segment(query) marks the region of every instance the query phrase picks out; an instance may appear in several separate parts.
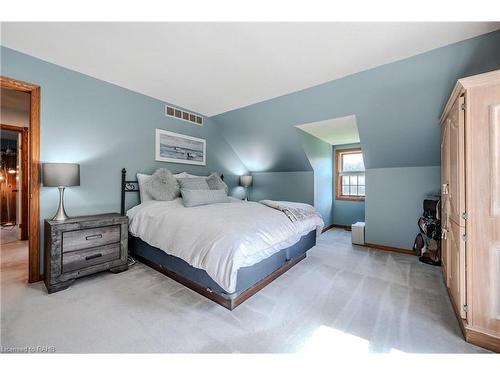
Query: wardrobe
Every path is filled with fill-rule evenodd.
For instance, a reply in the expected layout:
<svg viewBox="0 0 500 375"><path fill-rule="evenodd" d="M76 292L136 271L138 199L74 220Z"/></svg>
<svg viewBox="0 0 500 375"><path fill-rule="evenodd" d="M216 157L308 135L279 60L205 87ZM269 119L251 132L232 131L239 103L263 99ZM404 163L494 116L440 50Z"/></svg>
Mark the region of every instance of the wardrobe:
<svg viewBox="0 0 500 375"><path fill-rule="evenodd" d="M441 209L442 235L442 268L446 286L465 339L472 343L500 353L500 70L487 73L461 79L457 82L441 116L441 172L442 186Z"/></svg>

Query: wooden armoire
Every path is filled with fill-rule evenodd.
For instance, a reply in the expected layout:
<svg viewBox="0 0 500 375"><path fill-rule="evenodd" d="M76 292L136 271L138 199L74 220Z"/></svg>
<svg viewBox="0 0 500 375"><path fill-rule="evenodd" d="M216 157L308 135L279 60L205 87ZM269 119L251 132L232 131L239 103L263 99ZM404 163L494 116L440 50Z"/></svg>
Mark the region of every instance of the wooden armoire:
<svg viewBox="0 0 500 375"><path fill-rule="evenodd" d="M454 308L465 338L469 342L495 351L500 352L500 70L461 79L457 82L441 118L442 133L441 154L442 198L441 202L442 224L442 256L444 279Z"/></svg>

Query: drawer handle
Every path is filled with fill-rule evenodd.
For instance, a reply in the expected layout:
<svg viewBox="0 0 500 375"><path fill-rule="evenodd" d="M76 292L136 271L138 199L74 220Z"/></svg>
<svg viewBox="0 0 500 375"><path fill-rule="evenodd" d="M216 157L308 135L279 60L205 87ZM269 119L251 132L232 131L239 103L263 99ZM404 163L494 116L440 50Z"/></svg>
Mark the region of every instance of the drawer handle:
<svg viewBox="0 0 500 375"><path fill-rule="evenodd" d="M86 236L86 240L89 240L98 239L102 238L102 234L96 234L94 235Z"/></svg>
<svg viewBox="0 0 500 375"><path fill-rule="evenodd" d="M91 260L97 258L102 257L102 253L99 253L91 255L85 257L85 260Z"/></svg>

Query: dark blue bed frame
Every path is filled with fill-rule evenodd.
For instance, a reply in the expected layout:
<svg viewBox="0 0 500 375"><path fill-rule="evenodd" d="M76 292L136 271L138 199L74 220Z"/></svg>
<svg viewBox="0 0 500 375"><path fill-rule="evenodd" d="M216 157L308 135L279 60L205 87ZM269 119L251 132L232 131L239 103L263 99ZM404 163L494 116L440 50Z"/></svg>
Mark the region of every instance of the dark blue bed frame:
<svg viewBox="0 0 500 375"><path fill-rule="evenodd" d="M129 235L129 251L136 259L217 303L231 310L249 298L306 257L306 252L316 244L316 229L303 236L296 244L282 250L254 265L238 269L236 290L232 293L228 293L213 280L204 270L196 268L179 258L168 254L162 250L148 244L139 238ZM125 192L139 192L138 181L126 181L126 170L122 168L121 199L121 214L125 215Z"/></svg>

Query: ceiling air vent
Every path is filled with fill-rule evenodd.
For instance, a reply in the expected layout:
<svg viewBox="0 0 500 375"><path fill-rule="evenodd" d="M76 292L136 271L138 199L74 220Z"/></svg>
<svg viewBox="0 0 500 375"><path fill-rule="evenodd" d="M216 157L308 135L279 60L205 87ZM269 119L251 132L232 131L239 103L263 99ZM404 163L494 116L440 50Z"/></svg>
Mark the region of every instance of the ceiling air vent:
<svg viewBox="0 0 500 375"><path fill-rule="evenodd" d="M190 122L200 126L203 126L203 117L200 116L168 105L166 105L165 108L165 115L171 117Z"/></svg>

